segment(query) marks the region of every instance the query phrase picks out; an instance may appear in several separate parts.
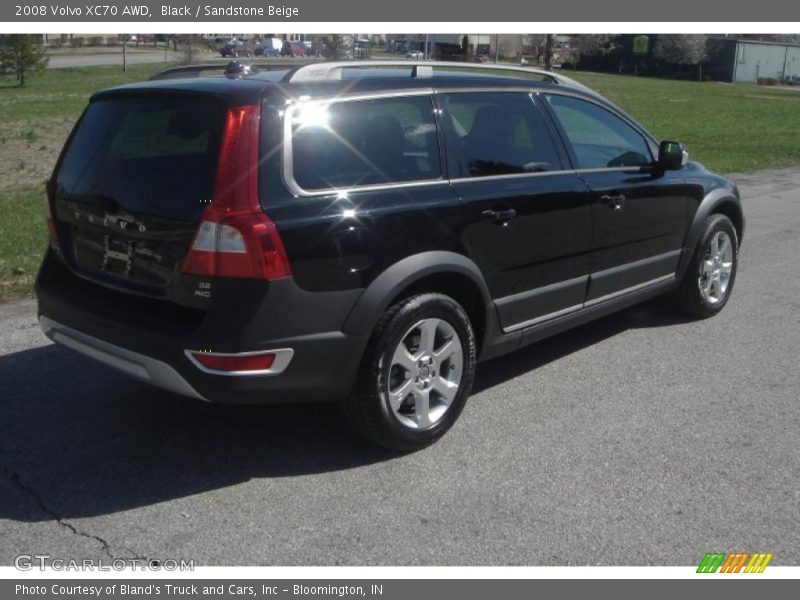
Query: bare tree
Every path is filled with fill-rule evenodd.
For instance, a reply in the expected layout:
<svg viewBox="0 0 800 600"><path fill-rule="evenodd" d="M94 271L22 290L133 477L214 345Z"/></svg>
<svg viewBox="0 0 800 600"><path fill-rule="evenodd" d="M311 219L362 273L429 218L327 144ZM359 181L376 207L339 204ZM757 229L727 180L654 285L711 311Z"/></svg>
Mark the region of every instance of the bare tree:
<svg viewBox="0 0 800 600"><path fill-rule="evenodd" d="M547 34L545 39L544 58L544 66L547 71L552 70L553 64L554 46L555 38L555 34Z"/></svg>
<svg viewBox="0 0 800 600"><path fill-rule="evenodd" d="M183 45L183 57L181 63L189 65L194 63L196 52L196 45L198 36L195 34L185 34L178 37L178 42Z"/></svg>
<svg viewBox="0 0 800 600"><path fill-rule="evenodd" d="M654 49L654 56L666 62L682 65L698 66L698 77L702 81L702 63L707 57L707 47L708 37L704 35L684 34L677 35L660 35Z"/></svg>
<svg viewBox="0 0 800 600"><path fill-rule="evenodd" d="M324 57L333 60L345 58L348 50L344 36L337 34L322 38L322 42L324 47L323 51ZM393 48L391 52L395 52Z"/></svg>
<svg viewBox="0 0 800 600"><path fill-rule="evenodd" d="M532 53L537 63L543 62L542 61L547 36L544 34L531 34L527 36L529 44Z"/></svg>
<svg viewBox="0 0 800 600"><path fill-rule="evenodd" d="M618 46L616 42L617 35L605 34L593 34L589 35L578 35L576 41L576 49L579 56L599 56L606 55L616 50Z"/></svg>

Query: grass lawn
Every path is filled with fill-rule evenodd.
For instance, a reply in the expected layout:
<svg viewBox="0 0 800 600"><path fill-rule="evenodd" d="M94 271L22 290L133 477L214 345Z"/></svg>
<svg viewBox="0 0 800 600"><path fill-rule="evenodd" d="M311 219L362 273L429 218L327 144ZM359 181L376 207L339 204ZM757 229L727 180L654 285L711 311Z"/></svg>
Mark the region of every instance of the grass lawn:
<svg viewBox="0 0 800 600"><path fill-rule="evenodd" d="M676 81L578 72L565 72L615 101L659 138L679 140L688 145L691 156L718 172L736 172L800 164L800 91L743 84L733 85ZM116 66L48 70L44 76L31 79L25 88L16 87L12 79L0 77L0 300L29 294L35 270L47 241L42 213L43 182L48 177L65 139L92 92L103 88L144 79L164 68L163 64L130 65L125 74Z"/></svg>
<svg viewBox="0 0 800 600"><path fill-rule="evenodd" d="M628 76L564 72L609 98L641 123L658 138L680 141L688 145L690 156L717 172L732 173L800 164L800 88L789 89L749 84L734 85L711 82L676 81Z"/></svg>
<svg viewBox="0 0 800 600"><path fill-rule="evenodd" d="M29 186L3 193L0 199L0 300L31 294L31 286L47 243L47 235L43 212L43 188Z"/></svg>
<svg viewBox="0 0 800 600"><path fill-rule="evenodd" d="M31 79L24 88L17 87L11 78L0 77L0 300L30 295L33 280L47 242L43 211L44 182L50 174L66 137L94 91L120 84L144 80L163 68L163 64L130 65L124 74L119 67L94 67L48 70L44 76Z"/></svg>

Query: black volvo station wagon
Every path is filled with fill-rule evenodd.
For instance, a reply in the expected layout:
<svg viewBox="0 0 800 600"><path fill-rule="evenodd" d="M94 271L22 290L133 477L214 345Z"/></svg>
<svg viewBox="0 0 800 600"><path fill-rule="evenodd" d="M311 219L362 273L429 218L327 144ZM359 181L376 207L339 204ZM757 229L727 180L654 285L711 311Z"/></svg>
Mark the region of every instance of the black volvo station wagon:
<svg viewBox="0 0 800 600"><path fill-rule="evenodd" d="M429 62L367 62L271 66L185 67L168 70L145 82L95 93L66 144L46 189L50 244L36 283L40 326L51 339L158 387L206 401L259 403L316 400L339 401L347 419L360 434L388 448L407 452L431 444L454 424L470 392L477 363L650 298L669 293L678 309L706 318L721 311L732 293L744 223L738 190L732 182L691 161L680 143L657 140L617 107L579 83L558 74L528 68Z"/></svg>

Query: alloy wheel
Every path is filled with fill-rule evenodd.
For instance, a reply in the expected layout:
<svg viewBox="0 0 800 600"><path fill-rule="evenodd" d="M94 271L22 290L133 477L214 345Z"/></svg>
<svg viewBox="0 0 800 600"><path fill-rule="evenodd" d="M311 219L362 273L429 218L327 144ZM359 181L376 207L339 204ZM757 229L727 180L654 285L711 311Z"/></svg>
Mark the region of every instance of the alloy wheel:
<svg viewBox="0 0 800 600"><path fill-rule="evenodd" d="M703 258L699 266L699 272L698 283L701 295L708 304L717 305L725 299L728 290L733 269L733 244L728 234L724 231L719 231L714 234L705 250Z"/></svg>
<svg viewBox="0 0 800 600"><path fill-rule="evenodd" d="M403 336L393 353L389 367L386 388L391 411L400 424L410 429L417 430L429 429L439 423L455 399L461 382L464 364L462 341L454 327L444 319L428 318L415 323Z"/></svg>

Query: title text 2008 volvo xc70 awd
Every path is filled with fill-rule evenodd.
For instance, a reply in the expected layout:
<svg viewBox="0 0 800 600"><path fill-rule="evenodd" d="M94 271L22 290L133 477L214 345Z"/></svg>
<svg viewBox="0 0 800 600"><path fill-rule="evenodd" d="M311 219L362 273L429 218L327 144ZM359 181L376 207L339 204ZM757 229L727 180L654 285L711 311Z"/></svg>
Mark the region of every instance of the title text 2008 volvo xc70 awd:
<svg viewBox="0 0 800 600"><path fill-rule="evenodd" d="M455 422L470 391L477 363L659 294L671 292L678 307L699 317L710 317L723 309L732 291L744 224L737 186L691 161L680 143L656 140L621 110L587 88L563 76L521 68L486 68L446 63L372 63L320 63L260 70L232 62L223 77L192 67L167 70L150 81L95 93L68 141L47 187L50 245L36 282L41 327L51 339L162 388L212 402L340 401L348 421L363 435L392 449L413 450L433 442Z"/></svg>

